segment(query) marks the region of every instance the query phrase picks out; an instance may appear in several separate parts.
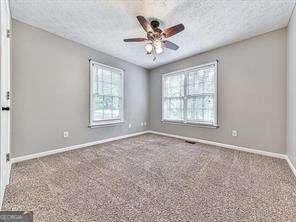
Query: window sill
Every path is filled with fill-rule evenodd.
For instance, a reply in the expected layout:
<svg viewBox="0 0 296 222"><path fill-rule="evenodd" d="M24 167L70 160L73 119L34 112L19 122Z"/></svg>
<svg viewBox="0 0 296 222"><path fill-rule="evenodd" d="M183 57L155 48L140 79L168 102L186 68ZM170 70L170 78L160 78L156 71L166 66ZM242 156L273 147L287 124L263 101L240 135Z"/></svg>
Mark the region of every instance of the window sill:
<svg viewBox="0 0 296 222"><path fill-rule="evenodd" d="M172 124L176 125L191 126L205 128L212 128L214 129L219 128L219 125L214 125L205 123L201 123L185 122L181 122L170 120L161 120L161 123L164 124Z"/></svg>
<svg viewBox="0 0 296 222"><path fill-rule="evenodd" d="M105 127L110 126L114 126L123 124L125 122L122 120L116 120L114 121L109 121L95 122L89 125L90 128Z"/></svg>

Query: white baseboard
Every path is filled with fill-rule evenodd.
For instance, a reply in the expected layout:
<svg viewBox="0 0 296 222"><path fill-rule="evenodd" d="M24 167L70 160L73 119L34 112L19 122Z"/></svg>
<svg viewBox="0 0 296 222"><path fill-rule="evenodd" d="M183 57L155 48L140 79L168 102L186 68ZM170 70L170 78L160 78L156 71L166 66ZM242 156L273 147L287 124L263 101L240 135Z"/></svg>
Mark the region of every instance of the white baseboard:
<svg viewBox="0 0 296 222"><path fill-rule="evenodd" d="M288 157L287 155L287 159L286 159L290 168L295 176L296 178L296 170L292 163Z"/></svg>
<svg viewBox="0 0 296 222"><path fill-rule="evenodd" d="M57 149L43 152L34 154L27 155L14 158L11 159L11 163L14 163L32 159L41 157L72 150L90 146L118 140L130 137L132 137L144 134L149 133L166 136L180 139L192 141L210 145L217 146L230 149L242 151L257 154L272 157L283 159L287 161L289 166L296 177L296 170L289 159L287 155L276 153L259 150L233 145L210 141L201 139L186 137L178 135L173 134L169 134L161 132L148 130L149 131L144 131L136 133L110 138L92 142L85 143ZM0 201L2 196L0 192Z"/></svg>
<svg viewBox="0 0 296 222"><path fill-rule="evenodd" d="M248 148L234 145L225 144L217 142L210 141L201 139L186 137L173 134L169 134L156 131L147 131L150 133L161 135L165 136L172 137L180 139L192 141L196 142L210 145L217 146L230 149L242 151L252 153L258 154L266 156L274 157L283 159L287 159L287 156L283 154L276 153L259 150L253 149Z"/></svg>
<svg viewBox="0 0 296 222"><path fill-rule="evenodd" d="M212 145L230 149L242 151L252 153L266 156L278 158L286 160L290 168L295 176L296 178L296 170L292 163L287 155L271 152L264 151L260 150L252 149L234 145L225 144L211 141L200 139L187 137L171 134L155 131L146 131L149 133L171 137L180 139L192 141L210 145Z"/></svg>
<svg viewBox="0 0 296 222"><path fill-rule="evenodd" d="M15 163L23 161L32 159L46 156L54 154L61 153L67 151L73 150L86 147L100 144L104 143L118 140L130 137L132 137L148 133L148 131L144 131L136 133L130 134L129 134L121 136L109 138L97 141L85 143L83 144L79 144L71 146L43 152L39 153L31 154L23 156L17 157L11 159L11 163Z"/></svg>

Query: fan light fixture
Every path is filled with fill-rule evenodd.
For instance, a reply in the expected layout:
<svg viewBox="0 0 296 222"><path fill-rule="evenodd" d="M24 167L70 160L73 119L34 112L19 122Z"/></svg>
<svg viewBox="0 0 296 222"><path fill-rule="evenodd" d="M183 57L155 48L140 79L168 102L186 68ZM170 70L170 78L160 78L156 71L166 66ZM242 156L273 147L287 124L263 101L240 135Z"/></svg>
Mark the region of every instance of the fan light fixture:
<svg viewBox="0 0 296 222"><path fill-rule="evenodd" d="M159 47L155 47L155 51L157 54L161 54L163 52L163 48L161 46Z"/></svg>
<svg viewBox="0 0 296 222"><path fill-rule="evenodd" d="M162 44L160 40L158 39L156 39L153 43L155 50L156 54L161 54L163 51Z"/></svg>
<svg viewBox="0 0 296 222"><path fill-rule="evenodd" d="M160 40L156 39L153 43L155 47L156 48L160 48L162 45Z"/></svg>
<svg viewBox="0 0 296 222"><path fill-rule="evenodd" d="M145 49L148 54L150 54L151 53L153 49L153 45L151 43L147 43L149 44L145 45Z"/></svg>
<svg viewBox="0 0 296 222"><path fill-rule="evenodd" d="M154 50L156 54L159 54L163 52L163 49L162 44L160 40L156 40L151 43L149 43L145 45L145 49L147 53L147 54L151 54L153 51Z"/></svg>

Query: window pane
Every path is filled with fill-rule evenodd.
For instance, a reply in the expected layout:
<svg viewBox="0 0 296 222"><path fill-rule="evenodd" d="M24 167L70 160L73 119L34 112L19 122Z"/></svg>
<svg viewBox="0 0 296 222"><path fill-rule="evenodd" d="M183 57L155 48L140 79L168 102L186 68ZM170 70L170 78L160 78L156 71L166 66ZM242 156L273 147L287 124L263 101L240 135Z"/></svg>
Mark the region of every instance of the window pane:
<svg viewBox="0 0 296 222"><path fill-rule="evenodd" d="M196 98L192 98L188 99L187 104L187 119L190 120L202 120L203 118L203 111L202 109L203 105L203 101L202 97L194 97Z"/></svg>
<svg viewBox="0 0 296 222"><path fill-rule="evenodd" d="M106 109L102 112L104 112L104 119L107 120L112 119L112 110L110 109Z"/></svg>
<svg viewBox="0 0 296 222"><path fill-rule="evenodd" d="M210 65L212 66L208 66L192 70L188 73L188 82L187 80L188 87L187 91L188 95L191 95L205 93L214 93L215 91L215 80L214 82L215 74L215 66Z"/></svg>
<svg viewBox="0 0 296 222"><path fill-rule="evenodd" d="M168 99L165 99L164 104L164 114L163 118L167 120L182 120L183 118L183 99L177 98L172 98Z"/></svg>
<svg viewBox="0 0 296 222"><path fill-rule="evenodd" d="M112 102L112 118L117 119L120 117L120 113L121 99L118 97L113 97Z"/></svg>
<svg viewBox="0 0 296 222"><path fill-rule="evenodd" d="M112 109L113 105L113 100L112 96L104 96L104 109L107 110Z"/></svg>
<svg viewBox="0 0 296 222"><path fill-rule="evenodd" d="M104 107L104 105L103 96L97 95L99 94L94 94L93 99L95 110L103 109Z"/></svg>
<svg viewBox="0 0 296 222"><path fill-rule="evenodd" d="M97 120L111 119L112 118L113 100L112 96L100 96L94 95L94 97L93 101L95 102L94 115L94 119Z"/></svg>
<svg viewBox="0 0 296 222"><path fill-rule="evenodd" d="M178 74L174 75L169 75L164 77L164 96L167 97L179 97L184 96L184 74Z"/></svg>
<svg viewBox="0 0 296 222"><path fill-rule="evenodd" d="M96 121L102 120L104 118L103 111L104 110L97 110L93 112L95 113L94 114L93 119Z"/></svg>
<svg viewBox="0 0 296 222"><path fill-rule="evenodd" d="M112 73L108 68L104 68L103 71L103 80L102 81L107 83L111 83L112 79Z"/></svg>
<svg viewBox="0 0 296 222"><path fill-rule="evenodd" d="M198 96L190 98L187 101L187 117L188 121L199 122L206 122L213 123L214 121L214 105L213 98L215 97L206 95L205 96L201 95L203 96Z"/></svg>
<svg viewBox="0 0 296 222"><path fill-rule="evenodd" d="M101 85L102 77L102 69L100 68L94 67L93 73L94 73L93 77L93 81L92 83L93 87L92 92L95 93L101 94L102 92L102 83Z"/></svg>
<svg viewBox="0 0 296 222"><path fill-rule="evenodd" d="M103 90L102 94L105 95L111 95L112 93L112 87L111 83L105 82L102 83L103 86Z"/></svg>
<svg viewBox="0 0 296 222"><path fill-rule="evenodd" d="M113 72L112 75L112 83L116 85L121 85L121 74L116 72Z"/></svg>
<svg viewBox="0 0 296 222"><path fill-rule="evenodd" d="M112 82L112 90L111 88L112 92L112 95L115 96L120 96L121 92L121 85L117 84L113 84Z"/></svg>
<svg viewBox="0 0 296 222"><path fill-rule="evenodd" d="M112 113L112 118L115 119L119 119L120 117L120 110L113 110Z"/></svg>
<svg viewBox="0 0 296 222"><path fill-rule="evenodd" d="M104 100L103 96L97 95L99 94L94 94L93 98L94 108L94 115L93 113L94 117L92 117L96 120L102 119L103 117L104 101Z"/></svg>
<svg viewBox="0 0 296 222"><path fill-rule="evenodd" d="M112 107L113 110L119 110L120 108L121 103L121 99L118 97L113 97L113 101L111 102L113 102Z"/></svg>
<svg viewBox="0 0 296 222"><path fill-rule="evenodd" d="M100 81L95 82L97 83L94 88L95 90L96 88L96 92L94 92L100 95L103 95L103 83L104 82Z"/></svg>
<svg viewBox="0 0 296 222"><path fill-rule="evenodd" d="M204 99L204 108L205 106L204 113L204 121L208 122L212 122L213 124L214 120L214 100L213 102L214 97L212 96L205 96Z"/></svg>

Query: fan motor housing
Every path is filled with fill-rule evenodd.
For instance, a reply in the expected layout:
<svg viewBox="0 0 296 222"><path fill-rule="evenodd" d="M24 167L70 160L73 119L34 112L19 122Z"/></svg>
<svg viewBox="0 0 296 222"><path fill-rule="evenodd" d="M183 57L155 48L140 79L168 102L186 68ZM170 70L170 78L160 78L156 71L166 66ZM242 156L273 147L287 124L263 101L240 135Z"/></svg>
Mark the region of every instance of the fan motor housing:
<svg viewBox="0 0 296 222"><path fill-rule="evenodd" d="M154 28L158 28L160 24L159 21L155 20L152 20L151 22L151 26Z"/></svg>

